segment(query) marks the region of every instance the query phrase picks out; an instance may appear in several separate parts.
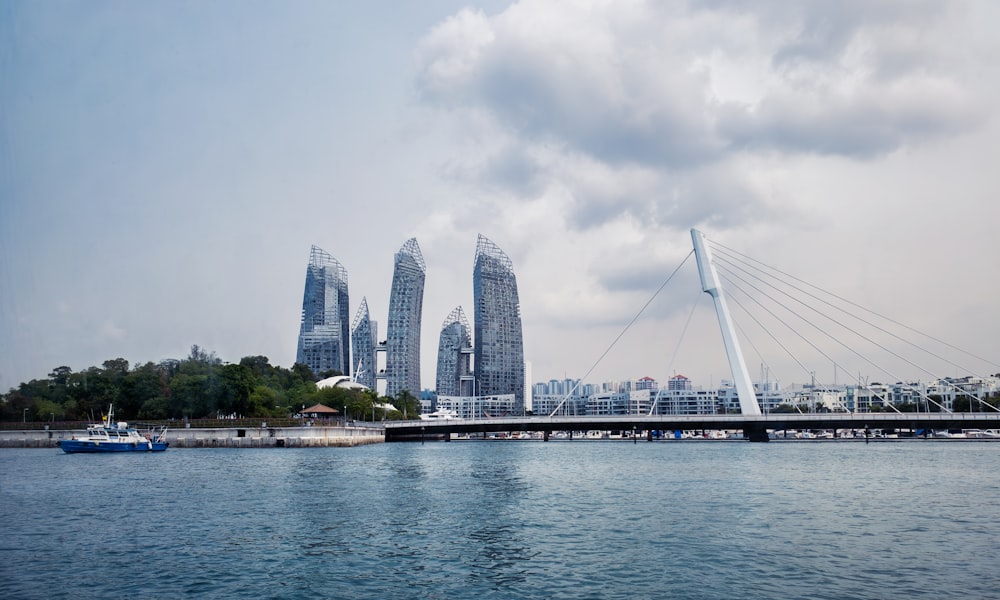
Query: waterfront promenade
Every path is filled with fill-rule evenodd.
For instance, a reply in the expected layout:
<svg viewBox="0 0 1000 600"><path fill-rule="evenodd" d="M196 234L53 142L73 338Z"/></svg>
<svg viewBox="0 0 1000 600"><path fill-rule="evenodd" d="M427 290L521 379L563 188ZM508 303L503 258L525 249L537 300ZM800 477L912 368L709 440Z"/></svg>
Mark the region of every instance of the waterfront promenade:
<svg viewBox="0 0 1000 600"><path fill-rule="evenodd" d="M167 429L166 438L171 448L270 448L293 447L346 447L385 442L384 430L380 427L298 426L296 427L188 428ZM0 430L0 448L57 448L59 439L68 439L75 433L82 433L83 429Z"/></svg>

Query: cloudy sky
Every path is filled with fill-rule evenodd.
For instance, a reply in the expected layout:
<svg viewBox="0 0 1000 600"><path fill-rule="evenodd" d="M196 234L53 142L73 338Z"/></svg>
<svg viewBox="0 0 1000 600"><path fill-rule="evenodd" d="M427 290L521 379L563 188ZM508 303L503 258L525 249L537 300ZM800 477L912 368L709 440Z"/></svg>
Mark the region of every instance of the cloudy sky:
<svg viewBox="0 0 1000 600"><path fill-rule="evenodd" d="M455 306L472 313L472 270L477 233L485 234L510 255L517 273L532 381L583 376L691 250L689 229L990 360L1000 361L999 207L1000 5L992 1L690 2L639 1L521 2L88 2L7 0L0 7L0 390L68 365L76 371L120 356L134 363L184 357L195 343L229 361L261 353L283 367L294 362L305 269L312 243L334 255L349 272L352 316L364 295L383 335L394 252L415 236L428 264L422 341L423 386L432 388L439 325ZM684 374L703 385L729 377L717 325L690 260L588 377L590 381ZM804 378L792 370L779 378L788 383Z"/></svg>

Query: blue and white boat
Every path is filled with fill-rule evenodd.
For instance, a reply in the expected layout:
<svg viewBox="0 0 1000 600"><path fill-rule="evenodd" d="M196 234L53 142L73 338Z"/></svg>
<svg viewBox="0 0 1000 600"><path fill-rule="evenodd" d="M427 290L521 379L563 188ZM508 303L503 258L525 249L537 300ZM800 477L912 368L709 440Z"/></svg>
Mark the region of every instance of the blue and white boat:
<svg viewBox="0 0 1000 600"><path fill-rule="evenodd" d="M135 427L129 427L127 422L113 422L113 407L109 407L109 412L102 423L89 425L85 433L72 435L71 439L58 441L61 449L67 453L131 452L165 451L168 445L165 439L166 427L154 429L141 433Z"/></svg>

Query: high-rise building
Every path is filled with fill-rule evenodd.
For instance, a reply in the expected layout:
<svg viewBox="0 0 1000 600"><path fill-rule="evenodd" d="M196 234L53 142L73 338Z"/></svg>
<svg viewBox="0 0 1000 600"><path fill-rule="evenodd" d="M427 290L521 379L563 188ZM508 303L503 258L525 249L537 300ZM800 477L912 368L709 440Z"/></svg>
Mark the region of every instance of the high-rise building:
<svg viewBox="0 0 1000 600"><path fill-rule="evenodd" d="M471 388L471 370L470 359L472 351L471 329L467 319L461 307L456 307L446 318L440 331L437 364L436 390L439 395L450 396L469 396L473 395Z"/></svg>
<svg viewBox="0 0 1000 600"><path fill-rule="evenodd" d="M511 261L503 251L481 233L478 237L474 271L474 334L474 369L479 395L515 394L515 405L523 412L524 408L525 372L522 326L517 285Z"/></svg>
<svg viewBox="0 0 1000 600"><path fill-rule="evenodd" d="M668 391L687 391L693 389L689 379L683 375L679 374L671 377L668 381Z"/></svg>
<svg viewBox="0 0 1000 600"><path fill-rule="evenodd" d="M372 390L376 390L376 368L377 322L371 320L366 298L363 297L352 325L352 343L354 362L353 366L356 381Z"/></svg>
<svg viewBox="0 0 1000 600"><path fill-rule="evenodd" d="M349 337L349 306L347 271L337 260L314 244L311 248L304 289L302 315L296 361L309 366L316 375L333 370L345 375L351 373Z"/></svg>
<svg viewBox="0 0 1000 600"><path fill-rule="evenodd" d="M411 237L395 255L393 279L390 294L386 344L386 362L385 375L387 396L394 397L406 389L415 397L420 397L420 343L422 304L426 267L416 239Z"/></svg>

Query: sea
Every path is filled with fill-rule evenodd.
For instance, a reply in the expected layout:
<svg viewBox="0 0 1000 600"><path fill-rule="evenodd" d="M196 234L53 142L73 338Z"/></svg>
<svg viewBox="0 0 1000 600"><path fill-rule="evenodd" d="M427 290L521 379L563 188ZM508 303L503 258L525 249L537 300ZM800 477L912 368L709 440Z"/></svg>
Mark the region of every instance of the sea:
<svg viewBox="0 0 1000 600"><path fill-rule="evenodd" d="M352 448L264 449L171 449L163 453L68 455L53 449L0 449L0 594L4 598L428 598L718 598L1000 598L1000 443L917 440L889 442L777 442L576 440L572 441L472 441L379 444Z"/></svg>

